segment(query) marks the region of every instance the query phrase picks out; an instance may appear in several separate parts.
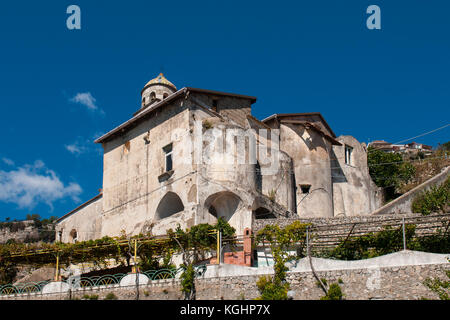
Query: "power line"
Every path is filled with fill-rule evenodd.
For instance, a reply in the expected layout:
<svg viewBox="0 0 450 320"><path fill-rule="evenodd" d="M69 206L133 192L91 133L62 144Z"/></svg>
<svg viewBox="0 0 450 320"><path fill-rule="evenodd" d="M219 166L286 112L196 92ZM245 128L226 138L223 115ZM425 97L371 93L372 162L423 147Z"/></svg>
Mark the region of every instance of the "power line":
<svg viewBox="0 0 450 320"><path fill-rule="evenodd" d="M427 135L443 129L449 126L450 126L450 123L449 123L445 125L427 132L421 134L413 137L409 138L393 143L390 144L398 144L411 140ZM368 151L368 153L373 151L378 150L374 148L374 149Z"/></svg>
<svg viewBox="0 0 450 320"><path fill-rule="evenodd" d="M449 126L450 126L450 123L447 124L443 126L430 131L419 135L414 137L410 138L397 142L396 142L392 144L397 144L401 143L424 136L432 133L445 128Z"/></svg>

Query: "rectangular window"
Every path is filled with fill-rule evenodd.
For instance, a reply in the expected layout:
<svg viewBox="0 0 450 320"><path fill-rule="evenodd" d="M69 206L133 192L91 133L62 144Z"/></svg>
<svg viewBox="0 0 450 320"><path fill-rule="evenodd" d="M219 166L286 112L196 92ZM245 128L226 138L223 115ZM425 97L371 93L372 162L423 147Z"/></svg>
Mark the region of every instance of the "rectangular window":
<svg viewBox="0 0 450 320"><path fill-rule="evenodd" d="M213 99L212 102L212 110L217 112L218 110L218 101L217 99Z"/></svg>
<svg viewBox="0 0 450 320"><path fill-rule="evenodd" d="M349 165L352 165L352 154L353 148L349 146L346 145L345 148L345 163Z"/></svg>
<svg viewBox="0 0 450 320"><path fill-rule="evenodd" d="M165 171L167 172L172 170L173 168L172 149L172 143L163 148L163 150L165 154Z"/></svg>

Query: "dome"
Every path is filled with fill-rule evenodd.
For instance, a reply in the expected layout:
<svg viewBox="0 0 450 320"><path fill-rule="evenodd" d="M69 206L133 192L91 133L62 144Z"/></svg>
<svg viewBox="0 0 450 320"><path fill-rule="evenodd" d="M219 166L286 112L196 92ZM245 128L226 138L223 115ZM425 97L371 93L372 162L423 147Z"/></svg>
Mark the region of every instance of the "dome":
<svg viewBox="0 0 450 320"><path fill-rule="evenodd" d="M149 81L141 91L141 109L160 101L164 100L172 94L178 90L171 82L166 79L161 72L157 77Z"/></svg>
<svg viewBox="0 0 450 320"><path fill-rule="evenodd" d="M148 88L149 86L156 85L164 85L169 87L175 90L176 91L177 89L174 84L173 84L168 80L164 77L163 73L160 73L157 77L151 80L145 85L144 89Z"/></svg>

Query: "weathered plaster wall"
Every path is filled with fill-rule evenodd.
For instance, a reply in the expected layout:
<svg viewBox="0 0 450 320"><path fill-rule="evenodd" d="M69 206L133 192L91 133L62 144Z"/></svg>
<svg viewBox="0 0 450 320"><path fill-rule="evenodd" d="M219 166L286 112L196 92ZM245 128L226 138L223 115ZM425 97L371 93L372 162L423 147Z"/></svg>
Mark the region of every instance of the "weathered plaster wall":
<svg viewBox="0 0 450 320"><path fill-rule="evenodd" d="M333 183L334 216L351 216L368 214L381 206L383 199L383 193L382 188L378 188L372 180L370 176L367 164L367 151L353 136L341 136L336 139L342 144L341 146L333 145L332 168L331 172ZM345 146L353 147L350 164L345 163Z"/></svg>
<svg viewBox="0 0 450 320"><path fill-rule="evenodd" d="M72 230L75 230L77 234L77 241L85 241L85 240L101 238L103 199L100 195L100 197L61 220L55 227L56 233L56 240L64 242L73 242L73 238L71 234Z"/></svg>
<svg viewBox="0 0 450 320"><path fill-rule="evenodd" d="M216 105L217 105L216 111L225 118L230 120L241 127L245 127L247 123L246 119L247 115L251 115L251 101L247 99L244 99L236 97L229 97L220 95L216 95L196 93L192 93L193 97L203 102L208 108L213 108L213 100L217 101Z"/></svg>
<svg viewBox="0 0 450 320"><path fill-rule="evenodd" d="M102 235L118 235L119 231L123 230L128 234L135 234L148 231L152 223L155 223L154 234L165 233L166 229L176 227L176 221L182 222L183 227L194 225L193 213L197 200L188 198L188 192L195 183L195 177L190 159L189 148L191 139L189 121L189 112L182 100L177 100L172 104L165 107L164 112L157 112L150 118L118 137L104 144L104 174L103 183L104 203L103 210ZM175 220L174 216L160 221L156 213L157 209L160 202L168 192L173 192L179 197L184 207L184 212L177 217L183 220ZM162 148L172 143L173 172L161 182L160 175L165 172L165 154Z"/></svg>
<svg viewBox="0 0 450 320"><path fill-rule="evenodd" d="M331 175L330 158L331 144L324 137L314 130L308 130L303 125L287 124L280 124L280 149L287 153L293 160L295 179L297 210L297 214L301 217L333 217L333 195ZM309 193L302 193L301 185L310 185Z"/></svg>
<svg viewBox="0 0 450 320"><path fill-rule="evenodd" d="M252 219L252 208L254 200L255 181L255 166L256 162L251 160L249 155L250 141L255 138L251 133L239 126L231 124L218 118L207 118L209 127L203 129L202 163L197 165L198 173L198 190L199 216L198 223L214 223L217 217L224 217L236 230L237 234L243 234L244 228L251 227Z"/></svg>

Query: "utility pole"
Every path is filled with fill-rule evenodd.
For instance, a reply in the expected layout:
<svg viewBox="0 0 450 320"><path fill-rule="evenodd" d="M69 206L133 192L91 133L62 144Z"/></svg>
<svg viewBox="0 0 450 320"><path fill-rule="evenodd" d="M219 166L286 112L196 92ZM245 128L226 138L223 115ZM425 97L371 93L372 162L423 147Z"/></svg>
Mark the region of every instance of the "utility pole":
<svg viewBox="0 0 450 320"><path fill-rule="evenodd" d="M405 227L405 219L403 216L402 221L403 237L403 249L406 250L406 242Z"/></svg>
<svg viewBox="0 0 450 320"><path fill-rule="evenodd" d="M221 233L219 229L217 229L217 251L217 264L220 265L221 261Z"/></svg>
<svg viewBox="0 0 450 320"><path fill-rule="evenodd" d="M56 266L55 277L54 281L59 281L59 255L60 254L56 253Z"/></svg>

